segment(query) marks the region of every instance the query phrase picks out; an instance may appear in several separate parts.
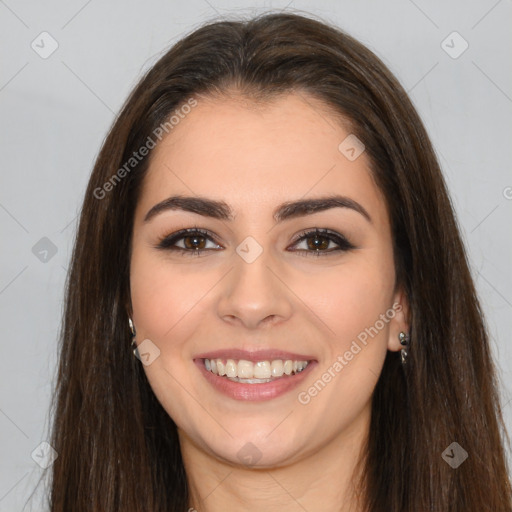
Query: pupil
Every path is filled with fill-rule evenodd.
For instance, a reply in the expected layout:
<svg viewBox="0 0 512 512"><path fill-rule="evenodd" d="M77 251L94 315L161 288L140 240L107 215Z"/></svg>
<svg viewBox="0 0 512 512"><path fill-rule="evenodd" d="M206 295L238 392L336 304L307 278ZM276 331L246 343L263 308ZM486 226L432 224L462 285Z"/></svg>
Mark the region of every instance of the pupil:
<svg viewBox="0 0 512 512"><path fill-rule="evenodd" d="M204 237L200 236L189 236L185 238L185 244L187 248L198 249L202 249L202 248L202 244L201 244L200 240L204 240ZM200 244L201 246L201 247L198 247L194 244ZM190 240L192 240L191 244Z"/></svg>
<svg viewBox="0 0 512 512"><path fill-rule="evenodd" d="M328 247L328 243L329 243L325 237L318 236L314 235L316 236L310 237L310 240L314 240L314 241L311 245L310 243L310 248L317 250L320 249L325 249ZM320 243L318 243L318 242L320 238Z"/></svg>

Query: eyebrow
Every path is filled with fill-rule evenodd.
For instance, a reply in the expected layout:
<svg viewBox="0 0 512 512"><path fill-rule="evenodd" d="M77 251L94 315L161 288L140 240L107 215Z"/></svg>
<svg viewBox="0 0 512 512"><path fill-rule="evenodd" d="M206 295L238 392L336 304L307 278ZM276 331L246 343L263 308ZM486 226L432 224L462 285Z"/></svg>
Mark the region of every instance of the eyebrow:
<svg viewBox="0 0 512 512"><path fill-rule="evenodd" d="M337 195L331 195L332 196L308 199L302 199L283 203L276 208L273 214L274 221L277 223L290 219L308 215L334 208L347 208L357 212L363 216L368 222L372 223L372 219L364 207L354 200L348 197ZM235 217L232 210L226 202L203 197L177 196L172 196L153 206L147 213L144 218L144 222L147 222L162 212L170 210L181 210L220 220L233 221Z"/></svg>

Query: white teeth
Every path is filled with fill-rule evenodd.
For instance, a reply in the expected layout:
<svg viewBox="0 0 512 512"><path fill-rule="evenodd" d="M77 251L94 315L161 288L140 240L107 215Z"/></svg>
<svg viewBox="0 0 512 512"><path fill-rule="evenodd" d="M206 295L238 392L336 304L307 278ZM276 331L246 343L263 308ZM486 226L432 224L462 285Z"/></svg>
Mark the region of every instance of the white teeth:
<svg viewBox="0 0 512 512"><path fill-rule="evenodd" d="M283 361L281 360L273 360L271 364L271 375L274 377L278 377L282 376L284 372L284 368Z"/></svg>
<svg viewBox="0 0 512 512"><path fill-rule="evenodd" d="M238 369L237 376L240 378L248 379L253 377L254 375L253 368L253 364L249 361L244 360L240 360L238 363Z"/></svg>
<svg viewBox="0 0 512 512"><path fill-rule="evenodd" d="M260 361L253 364L254 370L253 376L254 378L263 379L267 379L271 377L271 365L269 361Z"/></svg>
<svg viewBox="0 0 512 512"><path fill-rule="evenodd" d="M308 366L309 361L287 360L260 361L254 362L246 360L241 360L227 359L225 362L221 359L204 359L205 368L212 373L217 375L224 376L235 382L254 383L269 382L284 375L298 374Z"/></svg>
<svg viewBox="0 0 512 512"><path fill-rule="evenodd" d="M228 359L225 366L226 374L227 377L237 377L237 365L235 361L231 359Z"/></svg>

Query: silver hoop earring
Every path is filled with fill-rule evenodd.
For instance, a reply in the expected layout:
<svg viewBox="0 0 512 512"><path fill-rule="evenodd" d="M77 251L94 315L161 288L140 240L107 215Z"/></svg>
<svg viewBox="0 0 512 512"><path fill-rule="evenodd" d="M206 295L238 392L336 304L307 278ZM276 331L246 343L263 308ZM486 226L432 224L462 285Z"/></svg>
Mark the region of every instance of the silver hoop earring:
<svg viewBox="0 0 512 512"><path fill-rule="evenodd" d="M399 339L400 343L404 348L401 349L401 361L402 365L405 365L407 361L408 352L410 347L410 336L406 333L402 331L402 332L399 333Z"/></svg>
<svg viewBox="0 0 512 512"><path fill-rule="evenodd" d="M136 358L137 355L137 346L135 338L136 336L136 331L132 320L130 317L128 318L130 330L132 335L131 346L133 353L133 354Z"/></svg>

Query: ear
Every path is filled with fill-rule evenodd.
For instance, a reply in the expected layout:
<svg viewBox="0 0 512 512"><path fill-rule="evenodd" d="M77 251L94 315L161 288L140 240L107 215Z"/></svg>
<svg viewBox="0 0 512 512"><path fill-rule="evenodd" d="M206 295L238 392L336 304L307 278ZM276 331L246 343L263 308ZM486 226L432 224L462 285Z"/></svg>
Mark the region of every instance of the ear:
<svg viewBox="0 0 512 512"><path fill-rule="evenodd" d="M396 352L404 348L400 343L399 338L399 333L403 331L407 334L410 334L410 310L408 298L402 288L399 288L395 294L393 300L393 304L391 310L396 313L389 323L388 340L388 350Z"/></svg>

